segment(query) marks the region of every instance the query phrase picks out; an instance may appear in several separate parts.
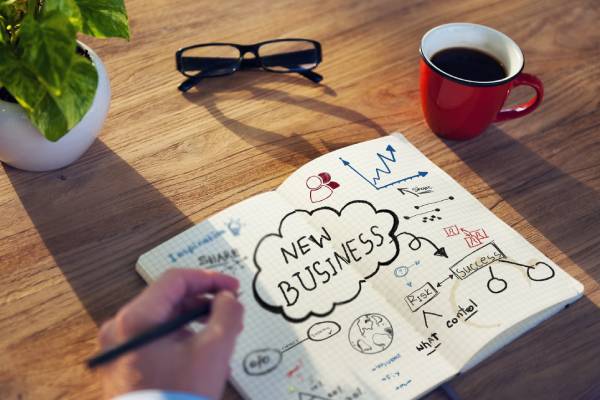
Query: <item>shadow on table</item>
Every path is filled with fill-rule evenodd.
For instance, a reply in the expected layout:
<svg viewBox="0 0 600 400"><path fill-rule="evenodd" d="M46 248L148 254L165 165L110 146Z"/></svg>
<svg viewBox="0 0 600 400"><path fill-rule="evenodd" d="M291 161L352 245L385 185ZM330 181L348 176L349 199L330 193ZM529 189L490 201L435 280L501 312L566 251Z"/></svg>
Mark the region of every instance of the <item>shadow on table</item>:
<svg viewBox="0 0 600 400"><path fill-rule="evenodd" d="M275 102L284 103L299 108L337 117L355 124L361 124L381 137L387 134L381 126L363 114L351 109L326 102L316 98L322 94L333 97L337 96L336 91L324 84L315 84L305 79L290 75L276 74L269 74L248 71L229 76L204 80L199 85L183 95L189 101L205 107L210 114L226 128L250 144L258 148L265 148L267 152L279 148L290 149L302 156L301 164L320 156L321 152L304 137L297 134L286 135L259 127L258 125L266 125L269 110L261 107L260 102L265 100ZM261 119L262 123L258 122L253 126L229 117L218 107L219 99L216 95L235 92L249 92L252 97L252 108L257 112L257 119ZM281 89L274 89L258 86L262 83L271 81L300 86L308 87L320 92L313 97L297 95ZM354 143L344 143L338 144L323 142L329 151ZM290 158L283 161L298 165L298 162Z"/></svg>
<svg viewBox="0 0 600 400"><path fill-rule="evenodd" d="M550 163L499 128L492 126L483 136L467 142L445 142L459 157L525 219L597 282L600 282L598 225L600 227L600 193ZM510 399L515 398L546 398L550 399L596 398L600 395L597 372L584 366L597 364L600 348L597 343L600 332L600 315L597 305L584 296L571 306L514 341L467 373L453 380L451 384L462 398Z"/></svg>
<svg viewBox="0 0 600 400"><path fill-rule="evenodd" d="M192 225L191 221L177 209L171 201L166 198L122 159L103 143L97 140L85 156L70 167L47 173L28 173L4 165L4 169L30 218L55 262L92 319L99 324L114 314L117 309L139 292L143 286L143 282L134 269L138 256L179 232Z"/></svg>
<svg viewBox="0 0 600 400"><path fill-rule="evenodd" d="M600 399L600 389L597 370L588 366L597 365L600 354L600 347L597 343L600 332L600 313L597 306L585 296L555 316L550 318L495 353L476 367L454 379L451 384L463 399L487 399L491 400L518 399Z"/></svg>
<svg viewBox="0 0 600 400"><path fill-rule="evenodd" d="M595 280L600 283L600 268L598 262L600 258L600 249L598 236L600 223L600 194L550 163L497 127L492 126L485 134L476 139L465 142L457 142L445 141L448 147L454 151L458 156L524 218Z"/></svg>

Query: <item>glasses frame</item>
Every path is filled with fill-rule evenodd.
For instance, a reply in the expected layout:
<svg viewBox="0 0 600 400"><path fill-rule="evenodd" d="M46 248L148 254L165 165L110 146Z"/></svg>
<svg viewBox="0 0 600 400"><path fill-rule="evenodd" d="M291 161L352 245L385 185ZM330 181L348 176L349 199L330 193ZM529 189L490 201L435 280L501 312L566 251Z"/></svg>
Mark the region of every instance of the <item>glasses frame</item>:
<svg viewBox="0 0 600 400"><path fill-rule="evenodd" d="M176 68L180 73L188 78L178 87L181 91L185 92L205 78L220 77L230 75L240 70L259 68L269 72L278 73L297 73L318 84L323 78L321 75L313 71L322 61L322 51L321 44L317 41L309 39L295 38L287 38L270 40L248 45L243 45L232 43L217 42L194 45L178 49L175 54L176 62ZM310 43L314 46L317 53L317 58L314 66L308 68L302 67L290 68L286 70L275 70L264 64L264 59L270 56L261 56L259 51L260 47L265 45L280 42L306 42ZM214 47L216 46L231 47L236 48L239 52L238 64L229 71L217 74L207 74L202 71L195 74L191 74L184 70L183 57L184 53L189 50L205 47ZM248 53L254 54L254 59L247 59L243 57Z"/></svg>

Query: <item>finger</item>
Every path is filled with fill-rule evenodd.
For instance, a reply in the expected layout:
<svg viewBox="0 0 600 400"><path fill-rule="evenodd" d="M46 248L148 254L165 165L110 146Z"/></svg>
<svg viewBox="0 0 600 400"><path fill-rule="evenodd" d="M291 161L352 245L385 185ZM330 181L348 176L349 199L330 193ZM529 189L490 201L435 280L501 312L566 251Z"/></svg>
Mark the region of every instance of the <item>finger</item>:
<svg viewBox="0 0 600 400"><path fill-rule="evenodd" d="M230 347L232 351L235 339L241 331L243 326L243 306L231 292L224 291L219 293L214 297L211 313L203 333L204 338L213 341L222 341Z"/></svg>
<svg viewBox="0 0 600 400"><path fill-rule="evenodd" d="M213 299L206 296L201 296L197 297L186 297L179 306L178 313L182 314L184 313L191 312L194 310L205 308L211 309ZM208 320L209 316L210 315L206 315L196 319L197 322L204 323Z"/></svg>
<svg viewBox="0 0 600 400"><path fill-rule="evenodd" d="M187 340L195 335L198 332L196 332L188 326L186 326L179 330L171 336L172 339L179 342Z"/></svg>
<svg viewBox="0 0 600 400"><path fill-rule="evenodd" d="M190 269L172 269L164 273L161 278L147 288L137 297L118 313L116 319L117 329L127 337L139 333L171 318L176 314L181 303L185 298L196 296L203 293L212 293L222 290L237 291L240 283L233 277L213 271Z"/></svg>
<svg viewBox="0 0 600 400"><path fill-rule="evenodd" d="M103 349L108 348L114 346L117 342L115 332L115 323L114 318L110 320L105 322L101 327L98 334L98 338L100 346Z"/></svg>

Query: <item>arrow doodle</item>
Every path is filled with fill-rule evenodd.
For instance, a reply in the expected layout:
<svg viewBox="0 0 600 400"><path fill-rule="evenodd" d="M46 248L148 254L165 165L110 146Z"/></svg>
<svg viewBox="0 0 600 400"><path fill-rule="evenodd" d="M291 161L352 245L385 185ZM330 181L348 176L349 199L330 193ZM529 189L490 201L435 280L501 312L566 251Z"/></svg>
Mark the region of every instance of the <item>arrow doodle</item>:
<svg viewBox="0 0 600 400"><path fill-rule="evenodd" d="M447 254L444 247L438 249L437 250L434 254L434 256L438 256L448 258Z"/></svg>
<svg viewBox="0 0 600 400"><path fill-rule="evenodd" d="M449 274L451 275L447 275L449 276L436 284L438 285L436 285L438 288L441 287L444 282L448 280L452 280L454 276L453 274Z"/></svg>
<svg viewBox="0 0 600 400"><path fill-rule="evenodd" d="M370 185L377 190L383 189L393 185L413 179L426 176L429 173L425 171L419 171L414 175L402 178L386 184L382 186L378 186L378 181L381 181L383 176L391 174L390 164L399 161L396 157L396 151L392 145L387 145L386 150L387 154L375 153L381 164L381 168L377 167L375 170L375 175L373 178L369 178L357 169L348 161L340 157L339 158L343 165L348 167Z"/></svg>
<svg viewBox="0 0 600 400"><path fill-rule="evenodd" d="M431 312L428 312L424 310L422 310L423 315L424 319L424 321L426 328L428 328L427 317L427 315L433 315L439 317L443 317L443 315Z"/></svg>
<svg viewBox="0 0 600 400"><path fill-rule="evenodd" d="M448 258L447 252L444 247L439 247L434 243L430 240L424 237L420 237L413 234L409 232L402 232L395 235L398 237L403 234L411 236L412 238L408 245L411 250L415 251L420 249L422 245L422 241L425 241L431 245L436 250L433 255L436 256ZM413 248L413 243L415 245Z"/></svg>
<svg viewBox="0 0 600 400"><path fill-rule="evenodd" d="M419 194L415 193L412 191L408 190L408 188L397 188L398 191L403 195L405 195L407 193L411 194L417 197L419 197Z"/></svg>
<svg viewBox="0 0 600 400"><path fill-rule="evenodd" d="M449 196L449 197L444 199L432 202L414 206L414 208L418 210L418 209L428 205L430 205L438 203L445 201L452 200L454 200L454 198L453 196Z"/></svg>

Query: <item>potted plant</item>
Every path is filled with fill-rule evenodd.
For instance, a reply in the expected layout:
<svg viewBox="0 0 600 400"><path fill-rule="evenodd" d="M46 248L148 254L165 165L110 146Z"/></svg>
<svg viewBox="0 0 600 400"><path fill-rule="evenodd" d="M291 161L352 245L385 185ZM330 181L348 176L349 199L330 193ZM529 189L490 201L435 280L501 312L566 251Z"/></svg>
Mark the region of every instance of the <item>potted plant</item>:
<svg viewBox="0 0 600 400"><path fill-rule="evenodd" d="M118 37L129 39L128 20L123 0L0 0L0 160L17 168L34 171L45 171L60 168L73 162L87 150L97 136L108 112L110 97L110 87L106 71L99 57L88 47L76 39L79 32L99 38Z"/></svg>

